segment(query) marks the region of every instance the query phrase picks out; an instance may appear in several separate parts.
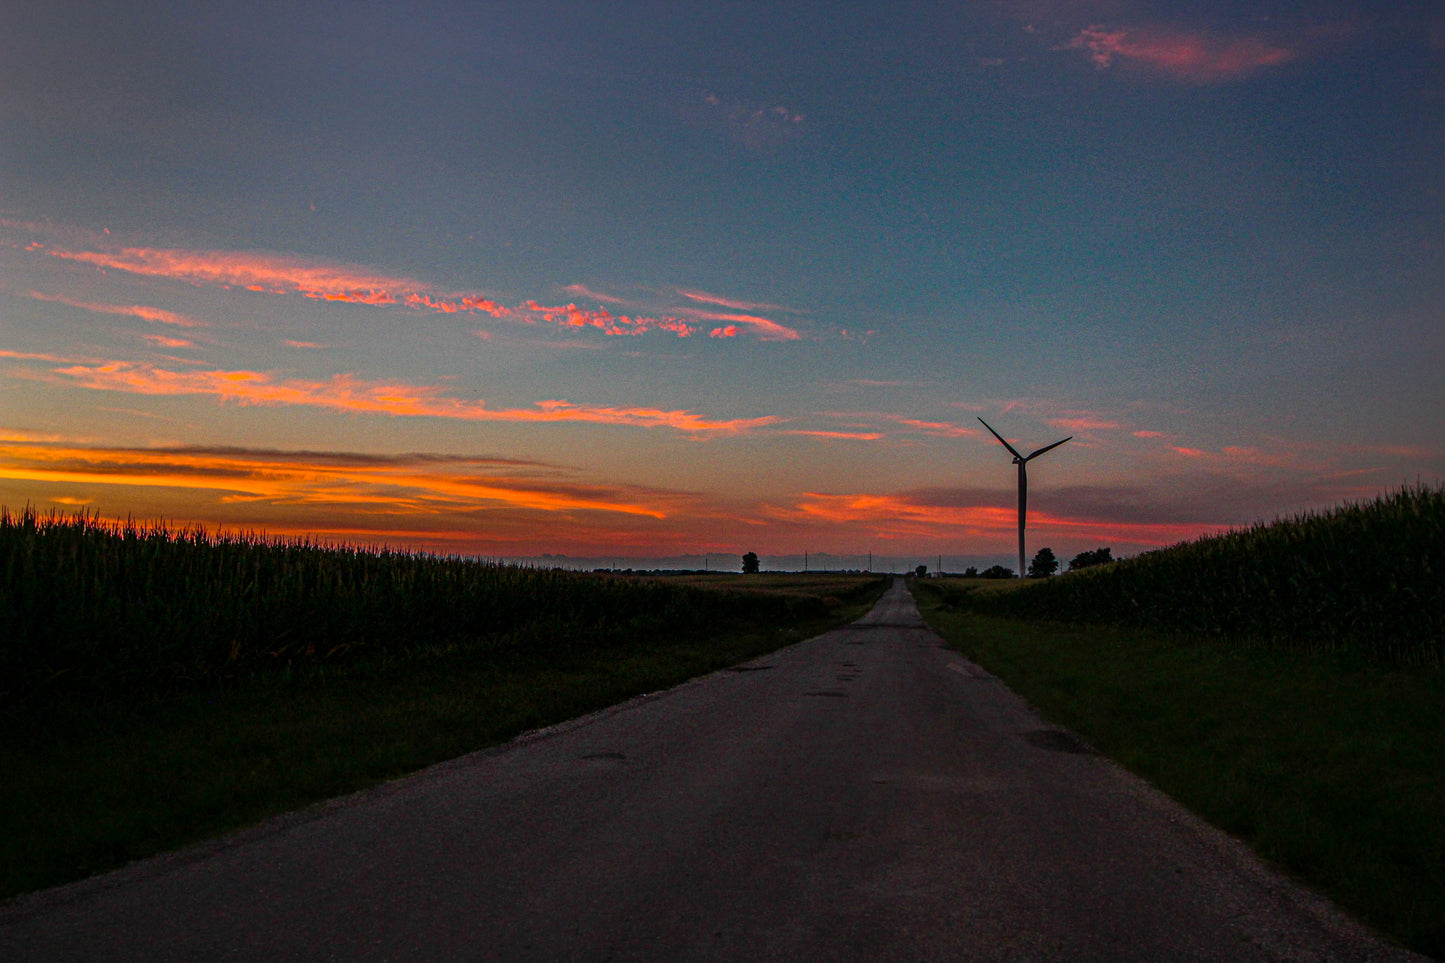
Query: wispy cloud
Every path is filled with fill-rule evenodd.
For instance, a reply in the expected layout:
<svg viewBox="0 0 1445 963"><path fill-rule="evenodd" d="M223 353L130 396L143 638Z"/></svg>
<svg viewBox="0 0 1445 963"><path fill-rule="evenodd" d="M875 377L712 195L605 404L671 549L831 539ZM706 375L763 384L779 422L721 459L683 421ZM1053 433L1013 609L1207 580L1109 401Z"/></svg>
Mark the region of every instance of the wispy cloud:
<svg viewBox="0 0 1445 963"><path fill-rule="evenodd" d="M653 317L641 315L616 315L604 308L596 309L583 309L574 304L551 307L541 305L534 301L526 301L516 312L529 322L539 320L569 327L586 328L595 328L609 335L639 335L653 329L668 331L680 337L688 337L696 331L696 327L683 319L672 317Z"/></svg>
<svg viewBox="0 0 1445 963"><path fill-rule="evenodd" d="M763 341L795 341L800 339L799 333L794 329L758 315L712 312L698 312L696 316L704 320L729 322L726 326L715 328L709 334L713 337L736 337L743 328L752 330Z"/></svg>
<svg viewBox="0 0 1445 963"><path fill-rule="evenodd" d="M945 421L928 420L890 412L866 411L829 411L817 413L823 417L841 422L849 427L874 432L880 438L893 434L919 434L941 438L954 438L973 437L982 434L981 429Z"/></svg>
<svg viewBox="0 0 1445 963"><path fill-rule="evenodd" d="M174 349L183 348L194 347L194 342L187 339L178 338L162 335L151 334L149 335L142 335L143 339L159 347Z"/></svg>
<svg viewBox="0 0 1445 963"><path fill-rule="evenodd" d="M873 441L884 439L885 435L879 432L793 429L778 431L779 434L827 439L846 440Z"/></svg>
<svg viewBox="0 0 1445 963"><path fill-rule="evenodd" d="M709 92L701 96L700 102L683 109L683 117L699 126L721 132L735 142L752 151L769 151L801 138L807 130L807 120L803 113L784 105L744 101Z"/></svg>
<svg viewBox="0 0 1445 963"><path fill-rule="evenodd" d="M63 296L31 291L26 295L31 299L64 304L79 309L101 313L136 317L146 321L188 328L206 326L202 322L179 313L143 305L121 305L77 300Z"/></svg>
<svg viewBox="0 0 1445 963"><path fill-rule="evenodd" d="M692 505L692 496L644 487L587 484L565 477L569 472L541 463L481 457L415 454L385 455L190 446L155 448L97 447L0 440L0 479L70 484L208 490L223 502L350 509L399 516L518 508L544 512L594 511L663 519Z"/></svg>
<svg viewBox="0 0 1445 963"><path fill-rule="evenodd" d="M124 361L111 361L100 364L78 365L53 369L53 375L85 388L149 395L201 395L237 403L305 406L362 413L482 421L529 422L579 422L652 428L668 428L695 436L734 435L781 420L774 416L745 419L711 419L690 411L577 404L561 399L541 401L529 409L489 409L483 401L449 397L440 386L417 385L393 381L369 381L350 374L337 374L328 380L278 379L266 372L243 370L178 371L149 364Z"/></svg>
<svg viewBox="0 0 1445 963"><path fill-rule="evenodd" d="M808 492L786 513L865 531L877 538L983 542L1006 549L1017 526L1017 513L1010 493L979 490L922 490L885 494ZM1140 521L1116 514L1074 514L1042 507L1030 511L1030 529L1036 539L1050 539L1067 543L1110 542L1138 547L1163 546L1216 530L1222 525L1196 521Z"/></svg>
<svg viewBox="0 0 1445 963"><path fill-rule="evenodd" d="M915 429L931 436L952 438L977 436L981 434L980 430L947 422L939 422L896 416L888 416L900 425Z"/></svg>
<svg viewBox="0 0 1445 963"><path fill-rule="evenodd" d="M1214 83L1242 79L1263 69L1281 66L1296 59L1297 51L1254 36L1224 36L1203 32L1183 32L1160 27L1116 28L1094 25L1083 30L1065 45L1065 49L1085 51L1098 69L1107 69L1119 61L1144 67L1170 77L1194 83Z"/></svg>
<svg viewBox="0 0 1445 963"><path fill-rule="evenodd" d="M1076 414L1044 419L1046 423L1056 429L1080 432L1086 432L1100 430L1116 430L1122 427L1118 422L1086 414Z"/></svg>
<svg viewBox="0 0 1445 963"><path fill-rule="evenodd" d="M365 272L360 269L290 256L259 252L136 248L123 248L118 251L93 251L54 249L47 252L54 257L145 276L160 277L197 284L244 288L252 291L281 294L295 293L314 299L373 305L403 305L449 313L464 311L504 316L511 311L492 300L478 295L436 296L415 280Z"/></svg>
<svg viewBox="0 0 1445 963"><path fill-rule="evenodd" d="M571 296L614 306L634 306L640 309L623 314L605 307L589 308L573 303L547 306L532 298L512 307L480 294L439 292L414 279L290 255L260 252L123 247L118 250L59 248L45 250L52 257L93 267L193 284L370 306L397 307L448 314L482 314L526 324L544 324L596 330L613 337L660 331L686 338L702 330L707 322L728 321L728 325L711 328L712 337L732 337L748 332L766 341L791 341L801 337L795 329L758 314L696 310L697 302L750 312L767 306L694 291L676 291L685 303L674 310L650 310L627 299L593 290L579 283L562 288ZM188 326L200 324L182 315L150 307L99 304L32 292L29 296L102 312L133 315L152 321Z"/></svg>
<svg viewBox="0 0 1445 963"><path fill-rule="evenodd" d="M753 312L761 311L778 312L790 312L794 310L781 305L767 303L746 301L700 291L683 289L679 288L676 293L691 301L714 305L738 311Z"/></svg>
<svg viewBox="0 0 1445 963"><path fill-rule="evenodd" d="M0 358L5 358L17 360L26 360L48 362L66 364L73 363L73 359L46 353L38 353L22 352L0 349Z"/></svg>

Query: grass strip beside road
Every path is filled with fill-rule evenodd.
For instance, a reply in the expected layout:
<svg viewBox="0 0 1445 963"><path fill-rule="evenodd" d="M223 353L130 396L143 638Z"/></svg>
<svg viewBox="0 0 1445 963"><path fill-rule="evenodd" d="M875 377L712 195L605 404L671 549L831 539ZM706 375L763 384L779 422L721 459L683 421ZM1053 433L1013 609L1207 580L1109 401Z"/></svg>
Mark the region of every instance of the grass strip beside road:
<svg viewBox="0 0 1445 963"><path fill-rule="evenodd" d="M1052 721L1073 730L1104 753L1216 825L1249 843L1262 856L1393 938L1421 952L1445 958L1445 699L1445 675L1434 669L1402 669L1351 656L1275 652L1261 646L1190 643L1143 631L1031 622L977 615L952 609L924 582L913 582L924 617L959 651L1000 678Z"/></svg>
<svg viewBox="0 0 1445 963"><path fill-rule="evenodd" d="M526 730L557 723L766 653L863 615L881 593L884 580L855 578L795 583L792 592L825 598L827 615L793 624L717 632L686 638L647 638L596 648L573 646L540 658L521 648L459 652L316 683L158 694L138 699L72 697L54 704L19 706L0 712L0 768L6 782L0 809L0 898L76 880L146 856L177 848L507 740ZM734 578L726 588L746 588Z"/></svg>

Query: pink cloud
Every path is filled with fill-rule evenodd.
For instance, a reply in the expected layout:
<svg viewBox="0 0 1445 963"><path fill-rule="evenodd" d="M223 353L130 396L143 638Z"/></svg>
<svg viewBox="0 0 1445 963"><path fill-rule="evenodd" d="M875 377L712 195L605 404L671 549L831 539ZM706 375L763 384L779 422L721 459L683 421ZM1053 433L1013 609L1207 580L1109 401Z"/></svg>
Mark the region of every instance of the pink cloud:
<svg viewBox="0 0 1445 963"><path fill-rule="evenodd" d="M175 371L141 363L111 361L95 365L78 365L55 369L53 373L85 388L150 395L202 395L242 404L280 404L406 417L430 417L476 421L545 422L579 422L652 428L663 427L694 435L733 435L780 421L776 416L722 420L710 419L690 411L575 404L562 399L541 401L529 409L488 409L484 403L446 396L438 386L362 380L346 373L325 381L277 380L267 373L247 370Z"/></svg>
<svg viewBox="0 0 1445 963"><path fill-rule="evenodd" d="M1177 32L1161 28L1129 29L1110 29L1096 25L1083 30L1067 44L1066 49L1086 50L1094 64L1102 70L1113 65L1116 59L1146 67L1176 78L1197 83L1212 83L1240 79L1265 68L1281 66L1297 58L1297 51L1272 44L1258 37L1221 37L1205 33Z"/></svg>
<svg viewBox="0 0 1445 963"><path fill-rule="evenodd" d="M1118 423L1090 416L1084 415L1082 416L1052 418L1046 419L1046 423L1052 427L1062 430L1082 432L1096 430L1107 430L1118 429L1122 426Z"/></svg>
<svg viewBox="0 0 1445 963"><path fill-rule="evenodd" d="M734 336L737 332L736 325L742 325L753 330L763 341L791 341L800 340L800 334L795 330L764 317L748 314L740 314L705 312L700 312L695 316L706 320L732 322L727 327L733 329L734 334L714 334L713 336Z"/></svg>
<svg viewBox="0 0 1445 963"><path fill-rule="evenodd" d="M752 312L761 311L789 311L789 309L779 305L739 300L695 290L677 289L677 293L690 300L719 306L735 310Z"/></svg>
<svg viewBox="0 0 1445 963"><path fill-rule="evenodd" d="M101 313L132 316L148 321L182 327L202 327L203 323L182 314L144 305L121 305L81 301L57 295L50 295L34 291L30 291L27 296L32 299L63 304L85 310Z"/></svg>
<svg viewBox="0 0 1445 963"><path fill-rule="evenodd" d="M571 328L593 329L609 336L637 335L656 330L687 338L702 328L700 321L730 322L717 336L749 332L766 341L799 340L797 331L751 311L772 307L695 291L678 291L687 300L750 312L737 314L694 311L615 313L607 307L587 308L571 303L549 307L531 299L514 308L482 295L437 293L414 279L289 255L264 252L125 247L117 250L35 247L52 257L98 268L195 284L372 306L397 306L446 314L479 313L534 324L543 322ZM32 293L33 297L62 302L93 310L134 315L152 321L187 326L199 324L185 316L144 306L103 305ZM625 299L594 291L582 283L565 286L566 293L615 306L628 304Z"/></svg>

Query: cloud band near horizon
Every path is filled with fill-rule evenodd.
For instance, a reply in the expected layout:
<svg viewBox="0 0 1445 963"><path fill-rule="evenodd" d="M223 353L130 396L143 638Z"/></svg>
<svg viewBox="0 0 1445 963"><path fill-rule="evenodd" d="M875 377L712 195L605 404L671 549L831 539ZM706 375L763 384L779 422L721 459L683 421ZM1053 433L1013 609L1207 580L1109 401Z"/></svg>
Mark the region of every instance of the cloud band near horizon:
<svg viewBox="0 0 1445 963"><path fill-rule="evenodd" d="M142 362L109 361L98 364L78 364L52 369L51 376L84 388L148 395L198 395L241 404L282 404L403 417L427 417L486 422L577 422L650 428L663 427L694 435L733 435L780 421L778 416L732 419L712 419L688 410L578 404L562 399L540 400L532 408L492 409L483 401L462 399L446 395L441 387L390 381L372 381L341 373L323 381L302 379L277 380L267 372L241 370L177 371Z"/></svg>

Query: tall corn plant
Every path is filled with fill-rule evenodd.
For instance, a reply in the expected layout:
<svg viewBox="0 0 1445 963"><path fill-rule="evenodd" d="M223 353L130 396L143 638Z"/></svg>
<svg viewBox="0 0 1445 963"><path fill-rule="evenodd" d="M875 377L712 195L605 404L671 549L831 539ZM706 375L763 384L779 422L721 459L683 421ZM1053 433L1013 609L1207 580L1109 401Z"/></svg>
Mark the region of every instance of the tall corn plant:
<svg viewBox="0 0 1445 963"><path fill-rule="evenodd" d="M580 645L615 645L649 632L694 633L713 625L782 618L797 600L418 554L269 540L249 535L211 536L199 528L170 531L164 525L108 524L84 512L70 517L0 511L0 692L12 698L75 689L126 692L138 687L221 684L326 671L366 661L383 663L458 649L526 647L534 658Z"/></svg>
<svg viewBox="0 0 1445 963"><path fill-rule="evenodd" d="M1407 487L1365 503L1348 505L1326 513L1309 513L1187 543L1023 587L1012 593L973 596L968 604L976 611L1066 621L1140 626L1198 636L1247 639L1305 651L1353 651L1399 663L1440 666L1445 659L1445 488Z"/></svg>

